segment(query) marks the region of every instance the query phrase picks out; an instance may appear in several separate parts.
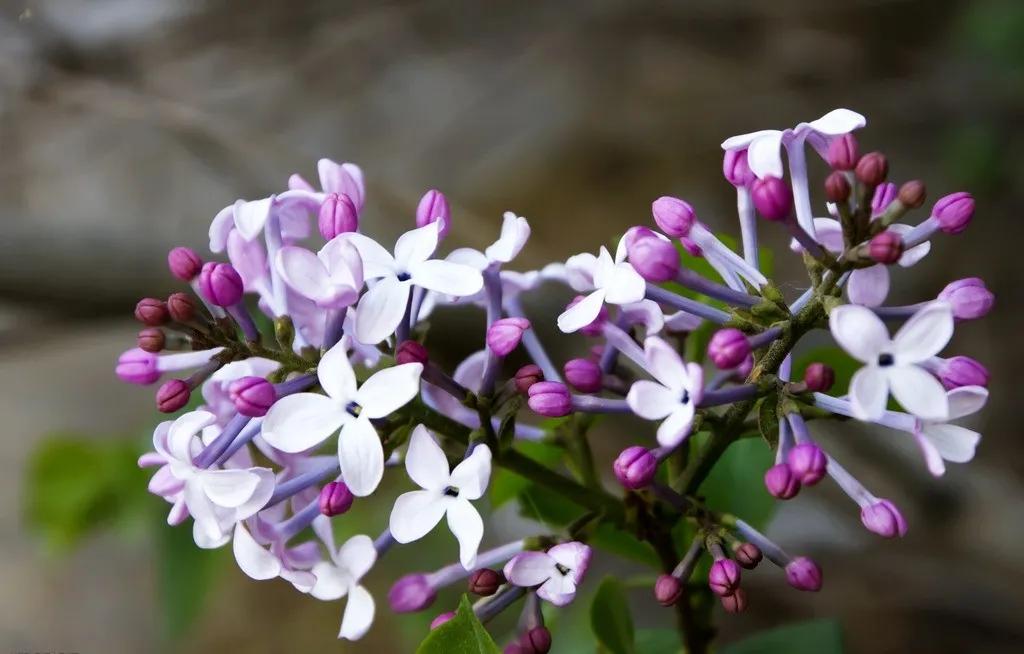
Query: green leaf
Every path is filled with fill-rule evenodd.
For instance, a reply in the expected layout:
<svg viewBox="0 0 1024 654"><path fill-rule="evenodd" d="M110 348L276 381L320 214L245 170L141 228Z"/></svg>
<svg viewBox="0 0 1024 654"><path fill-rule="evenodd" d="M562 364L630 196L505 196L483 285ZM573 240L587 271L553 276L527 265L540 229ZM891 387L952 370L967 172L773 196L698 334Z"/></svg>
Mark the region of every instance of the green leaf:
<svg viewBox="0 0 1024 654"><path fill-rule="evenodd" d="M739 516L756 528L761 528L767 523L776 505L774 498L768 493L763 484L763 474L773 463L773 454L764 441L756 438L743 438L731 444L701 486L700 491L705 497L708 507L716 511L728 512Z"/></svg>
<svg viewBox="0 0 1024 654"><path fill-rule="evenodd" d="M836 620L822 619L785 626L758 633L740 642L727 646L721 650L721 654L841 654L843 650L842 628Z"/></svg>
<svg viewBox="0 0 1024 654"><path fill-rule="evenodd" d="M518 496L533 485L529 480L504 468L495 468L492 474L489 493L492 508L497 508ZM552 466L562 459L563 450L556 446L540 442L530 441L519 441L514 444L514 449L546 466Z"/></svg>
<svg viewBox="0 0 1024 654"><path fill-rule="evenodd" d="M820 362L831 366L835 373L835 383L828 393L835 396L841 396L847 394L850 380L860 365L843 350L835 346L822 346L808 351L795 362L792 379L799 380L803 378L806 369L811 363Z"/></svg>
<svg viewBox="0 0 1024 654"><path fill-rule="evenodd" d="M590 607L591 628L601 647L612 654L632 654L637 651L634 639L634 627L625 592L621 583L615 577L606 577L599 586Z"/></svg>
<svg viewBox="0 0 1024 654"><path fill-rule="evenodd" d="M621 530L607 523L601 523L590 538L590 544L596 547L621 557L656 569L660 568L660 560L652 546L648 543L640 540L630 533Z"/></svg>
<svg viewBox="0 0 1024 654"><path fill-rule="evenodd" d="M417 654L499 654L499 649L485 628L476 617L467 596L463 594L455 618L432 630L416 650Z"/></svg>
<svg viewBox="0 0 1024 654"><path fill-rule="evenodd" d="M220 572L228 568L225 560L227 549L205 550L197 547L193 539L191 522L172 528L161 519L156 527L158 562L158 583L157 590L163 613L163 631L166 641L172 642L186 635L194 625L198 617L202 615L211 590Z"/></svg>
<svg viewBox="0 0 1024 654"><path fill-rule="evenodd" d="M652 629L639 629L636 633L636 650L644 654L678 654L683 652L678 631L662 628Z"/></svg>

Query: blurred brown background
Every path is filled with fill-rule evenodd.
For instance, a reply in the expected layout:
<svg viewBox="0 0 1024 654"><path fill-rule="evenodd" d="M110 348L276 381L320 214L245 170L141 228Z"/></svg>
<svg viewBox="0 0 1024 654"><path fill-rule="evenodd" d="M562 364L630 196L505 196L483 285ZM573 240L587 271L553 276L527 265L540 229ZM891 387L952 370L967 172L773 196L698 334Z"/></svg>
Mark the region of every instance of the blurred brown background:
<svg viewBox="0 0 1024 654"><path fill-rule="evenodd" d="M599 245L630 224L649 222L649 202L660 194L684 195L715 230L734 229L733 191L720 177L720 140L733 134L812 119L839 105L868 115L862 146L889 154L893 179L925 179L933 196L968 189L979 199L976 221L964 236L937 239L926 262L899 274L894 303L929 297L954 278L981 275L998 296L997 310L987 320L962 326L950 351L970 353L992 369L993 401L975 423L985 434L976 460L932 481L905 437L845 428L823 440L877 492L904 506L912 529L901 542L882 542L860 530L854 507L827 488L782 506L770 531L794 551L814 552L826 568L826 588L818 597L792 592L775 573L752 575L750 612L720 620L723 642L786 620L832 615L842 620L850 652L1024 652L1024 514L1018 390L1013 371L1022 369L1019 220L1024 181L1019 154L1024 146L1024 5L1016 0L695 2L288 2L225 0L3 0L0 5L0 410L6 427L0 443L0 644L10 651L154 652L158 621L153 530L106 531L64 556L47 555L22 523L25 461L42 437L56 430L134 439L156 420L148 391L118 385L111 372L116 355L134 342L130 310L137 298L173 289L163 261L168 247L184 243L205 251L207 226L215 212L238 197L257 197L281 188L292 171L314 179L318 156L358 162L367 172L369 200L363 230L387 240L409 226L417 199L430 186L444 190L454 204L453 242L481 247L494 239L505 208L529 217L534 235L519 264L530 267ZM180 652L410 651L423 623L383 616L360 647L334 641L341 607L301 596L281 582L257 583L243 576L226 558L199 621L170 647ZM370 580L381 610L389 579L405 571L439 565L452 543L438 538L445 554L413 550L391 559ZM800 280L795 260L787 257L778 274L793 289ZM518 519L499 515L494 531L513 534ZM583 651L564 639L554 652ZM551 318L562 296L545 301Z"/></svg>

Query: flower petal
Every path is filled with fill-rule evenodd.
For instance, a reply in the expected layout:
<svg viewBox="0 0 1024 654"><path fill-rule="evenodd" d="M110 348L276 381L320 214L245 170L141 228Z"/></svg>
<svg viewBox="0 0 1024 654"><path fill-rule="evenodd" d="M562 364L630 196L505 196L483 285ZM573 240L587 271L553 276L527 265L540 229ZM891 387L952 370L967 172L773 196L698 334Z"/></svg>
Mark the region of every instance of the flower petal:
<svg viewBox="0 0 1024 654"><path fill-rule="evenodd" d="M949 419L953 420L973 414L981 410L988 400L988 390L980 386L965 386L950 390L947 394L947 398L949 406Z"/></svg>
<svg viewBox="0 0 1024 654"><path fill-rule="evenodd" d="M365 535L356 535L348 539L341 547L338 552L337 561L340 566L345 569L352 578L353 582L357 582L368 573L376 561L377 553L371 538Z"/></svg>
<svg viewBox="0 0 1024 654"><path fill-rule="evenodd" d="M412 264L409 270L414 284L423 288L445 294L460 297L474 295L483 289L483 278L480 271L470 266L435 259Z"/></svg>
<svg viewBox="0 0 1024 654"><path fill-rule="evenodd" d="M691 432L695 411L693 401L686 404L678 404L676 409L660 424L657 433L657 441L664 447L673 448L683 441Z"/></svg>
<svg viewBox="0 0 1024 654"><path fill-rule="evenodd" d="M232 545L233 552L240 569L249 577L258 580L267 580L279 576L281 569L281 563L271 552L258 544L245 527L243 522L238 522L235 526Z"/></svg>
<svg viewBox="0 0 1024 654"><path fill-rule="evenodd" d="M884 413L889 392L889 385L888 376L879 368L871 366L860 368L853 376L850 385L850 396L852 412L857 419L867 421L874 421L880 418Z"/></svg>
<svg viewBox="0 0 1024 654"><path fill-rule="evenodd" d="M544 552L532 551L527 551L516 555L506 565L503 572L508 581L516 586L531 587L541 584L558 572L555 568L556 563L554 559Z"/></svg>
<svg viewBox="0 0 1024 654"><path fill-rule="evenodd" d="M631 409L640 417L649 420L659 420L671 414L679 405L679 394L656 382L645 380L639 380L632 385L627 395L627 402Z"/></svg>
<svg viewBox="0 0 1024 654"><path fill-rule="evenodd" d="M332 601L344 597L349 591L353 581L348 572L328 562L321 562L313 565L312 572L316 580L309 593L314 598L326 601Z"/></svg>
<svg viewBox="0 0 1024 654"><path fill-rule="evenodd" d="M367 417L361 415L358 419L348 422L342 429L339 441L339 458L342 475L346 484L355 496L361 497L371 494L379 484L384 471L384 452L379 436Z"/></svg>
<svg viewBox="0 0 1024 654"><path fill-rule="evenodd" d="M722 150L741 150L747 148L754 141L762 137L774 134L782 134L777 130L761 130L753 132L734 136L727 139L721 143Z"/></svg>
<svg viewBox="0 0 1024 654"><path fill-rule="evenodd" d="M905 410L914 415L925 420L942 421L948 418L948 403L945 389L933 375L922 368L914 365L895 365L887 371L890 389L894 397Z"/></svg>
<svg viewBox="0 0 1024 654"><path fill-rule="evenodd" d="M634 303L644 299L646 286L646 282L629 263L624 262L615 265L611 275L604 281L604 288L606 293L605 302L618 305Z"/></svg>
<svg viewBox="0 0 1024 654"><path fill-rule="evenodd" d="M207 496L215 505L226 508L235 508L242 505L252 497L260 482L259 476L247 470L232 470L208 470L198 473L198 477Z"/></svg>
<svg viewBox="0 0 1024 654"><path fill-rule="evenodd" d="M362 585L357 585L350 590L339 633L339 637L354 641L360 639L369 629L373 622L375 611L375 603L369 592Z"/></svg>
<svg viewBox="0 0 1024 654"><path fill-rule="evenodd" d="M913 436L925 459L926 465L929 471L933 476L938 477L944 475L946 468L944 460L932 441L926 435L921 432L913 432Z"/></svg>
<svg viewBox="0 0 1024 654"><path fill-rule="evenodd" d="M484 251L489 260L507 263L513 260L521 250L527 241L531 232L529 224L525 218L516 216L513 212L504 212L503 217L503 222L499 239Z"/></svg>
<svg viewBox="0 0 1024 654"><path fill-rule="evenodd" d="M229 205L218 212L211 223L209 230L209 247L212 252L217 253L223 252L226 247L230 233L234 230L234 205Z"/></svg>
<svg viewBox="0 0 1024 654"><path fill-rule="evenodd" d="M645 359L647 363L647 370L664 386L671 389L680 389L689 387L689 377L687 369L678 353L670 345L660 338L654 337L649 337L644 342Z"/></svg>
<svg viewBox="0 0 1024 654"><path fill-rule="evenodd" d="M942 424L931 424L924 427L922 434L936 449L943 459L953 462L965 463L973 459L977 445L981 437L979 433L956 425Z"/></svg>
<svg viewBox="0 0 1024 654"><path fill-rule="evenodd" d="M438 491L420 490L405 493L399 496L396 500L389 519L389 528L396 541L403 544L415 541L421 538L431 531L445 515L446 507L442 494Z"/></svg>
<svg viewBox="0 0 1024 654"><path fill-rule="evenodd" d="M809 123L810 127L815 131L819 133L832 136L846 134L866 125L866 118L861 114L845 108L838 108Z"/></svg>
<svg viewBox="0 0 1024 654"><path fill-rule="evenodd" d="M318 302L331 296L332 285L327 271L322 261L313 252L297 246L286 246L279 251L275 264L278 271L285 283L301 296Z"/></svg>
<svg viewBox="0 0 1024 654"><path fill-rule="evenodd" d="M575 597L576 585L572 577L556 573L543 584L537 591L538 597L546 600L556 606L564 606L571 602Z"/></svg>
<svg viewBox="0 0 1024 654"><path fill-rule="evenodd" d="M840 346L859 361L874 363L881 352L890 346L889 334L882 320L870 309L857 305L841 305L832 310L829 317L829 322L832 335Z"/></svg>
<svg viewBox="0 0 1024 654"><path fill-rule="evenodd" d="M234 206L233 211L235 226L246 240L253 240L260 234L269 216L273 200L273 196L254 201L237 200Z"/></svg>
<svg viewBox="0 0 1024 654"><path fill-rule="evenodd" d="M872 266L852 271L848 281L847 292L851 303L871 307L882 305L888 295L890 284L890 275L886 266L879 264Z"/></svg>
<svg viewBox="0 0 1024 654"><path fill-rule="evenodd" d="M918 311L900 328L893 338L894 354L898 364L909 364L921 362L939 353L949 341L954 331L954 322L951 306L944 302L932 302Z"/></svg>
<svg viewBox="0 0 1024 654"><path fill-rule="evenodd" d="M280 399L272 405L263 422L261 436L264 441L279 450L289 453L302 452L318 445L326 439L344 423L347 414L343 405L323 395L311 393L298 393Z"/></svg>
<svg viewBox="0 0 1024 654"><path fill-rule="evenodd" d="M374 240L360 233L354 232L349 232L339 235L336 239L341 239L350 243L356 247L363 264L365 279L372 279L389 276L393 276L396 272L396 263L391 254L382 246Z"/></svg>
<svg viewBox="0 0 1024 654"><path fill-rule="evenodd" d="M440 225L438 220L423 226L406 232L400 236L395 245L394 256L397 267L401 270L408 271L411 266L426 261L434 252L438 246Z"/></svg>
<svg viewBox="0 0 1024 654"><path fill-rule="evenodd" d="M761 133L752 140L748 147L748 164L751 170L757 177L762 179L769 176L783 178L783 168L780 151L783 132L770 130Z"/></svg>
<svg viewBox="0 0 1024 654"><path fill-rule="evenodd" d="M356 393L354 399L362 408L362 415L374 419L386 417L412 400L418 394L423 365L416 361L379 370L366 380Z"/></svg>
<svg viewBox="0 0 1024 654"><path fill-rule="evenodd" d="M574 580L578 582L588 567L592 554L592 549L588 546L577 541L573 541L557 545L549 549L547 553L555 562L569 569Z"/></svg>
<svg viewBox="0 0 1024 654"><path fill-rule="evenodd" d="M356 336L359 341L369 344L376 344L392 335L405 315L410 291L410 282L403 282L394 277L385 277L370 289L359 301L356 314Z"/></svg>
<svg viewBox="0 0 1024 654"><path fill-rule="evenodd" d="M459 497L471 500L479 499L486 491L491 473L492 454L487 445L479 444L474 448L472 453L461 462L452 470L449 483L459 489Z"/></svg>
<svg viewBox="0 0 1024 654"><path fill-rule="evenodd" d="M449 528L458 540L460 547L460 562L465 570L472 570L476 562L477 554L484 530L483 521L478 511L468 500L459 498L449 504L447 510L447 519Z"/></svg>
<svg viewBox="0 0 1024 654"><path fill-rule="evenodd" d="M572 333L590 324L599 317L605 298L605 292L600 289L589 294L582 300L566 310L558 317L557 322L559 329L564 333Z"/></svg>
<svg viewBox="0 0 1024 654"><path fill-rule="evenodd" d="M317 369L318 381L329 397L340 403L346 403L352 400L357 392L356 377L349 358L346 344L343 340L333 346L322 357Z"/></svg>
<svg viewBox="0 0 1024 654"><path fill-rule="evenodd" d="M406 470L410 478L423 489L441 492L449 483L450 470L446 456L423 425L417 425L413 430L405 459Z"/></svg>

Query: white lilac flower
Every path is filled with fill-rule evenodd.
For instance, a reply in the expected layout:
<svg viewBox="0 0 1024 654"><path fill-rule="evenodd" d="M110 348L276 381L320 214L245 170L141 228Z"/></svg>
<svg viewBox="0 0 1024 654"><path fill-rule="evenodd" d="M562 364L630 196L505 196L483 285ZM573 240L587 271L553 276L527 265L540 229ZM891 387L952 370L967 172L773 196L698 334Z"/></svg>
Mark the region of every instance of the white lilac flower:
<svg viewBox="0 0 1024 654"><path fill-rule="evenodd" d="M703 370L698 364L685 363L674 349L658 337L648 337L644 344L644 357L647 371L658 381L639 380L632 385L627 396L627 403L638 416L648 420L663 420L657 431L657 441L664 447L672 448L684 440L690 433L697 405L703 397Z"/></svg>
<svg viewBox="0 0 1024 654"><path fill-rule="evenodd" d="M330 241L316 254L297 246L285 246L279 251L275 265L284 282L298 294L314 302L320 308L338 308L350 306L357 300L364 283L362 261L356 248L348 239L336 238Z"/></svg>
<svg viewBox="0 0 1024 654"><path fill-rule="evenodd" d="M578 542L569 542L554 546L546 552L531 551L519 553L507 563L504 569L504 575L509 582L517 586L526 587L537 587L536 595L557 606L565 606L575 598L576 591L584 576L588 567L592 552L590 547Z"/></svg>
<svg viewBox="0 0 1024 654"><path fill-rule="evenodd" d="M593 290L581 301L565 310L558 318L558 328L565 333L574 332L592 323L599 315L605 303L616 305L625 305L635 303L644 299L646 284L643 279L626 260L627 252L625 237L619 240L614 260L605 247L601 247L599 254L595 259L592 255L578 255L567 262L566 268L569 273L570 284L578 290L582 289L589 268Z"/></svg>
<svg viewBox="0 0 1024 654"><path fill-rule="evenodd" d="M331 601L347 597L338 637L357 641L368 631L373 621L375 610L375 602L369 592L360 582L376 562L377 552L371 538L365 535L354 535L339 548L335 549L330 522L317 520L313 524L315 531L323 541L330 555L330 560L317 563L311 568L316 580L309 594L320 600Z"/></svg>
<svg viewBox="0 0 1024 654"><path fill-rule="evenodd" d="M334 346L322 357L317 370L318 380L325 394L299 393L282 398L273 405L263 421L262 439L283 452L301 452L317 446L340 428L338 452L342 474L354 495L363 496L373 493L382 478L384 467L383 447L371 420L385 417L405 405L418 393L422 364L410 363L379 370L359 386L348 358L347 337Z"/></svg>
<svg viewBox="0 0 1024 654"><path fill-rule="evenodd" d="M904 409L922 419L934 421L946 421L949 412L945 388L923 365L945 347L953 333L954 325L951 308L946 302L933 302L925 306L906 322L891 339L882 320L870 309L857 305L844 305L834 308L830 315L830 327L834 338L843 349L865 365L854 374L850 386L850 396L855 418L876 422L883 415L890 392Z"/></svg>
<svg viewBox="0 0 1024 654"><path fill-rule="evenodd" d="M430 258L437 248L439 237L439 227L437 222L404 233L395 244L394 257L375 241L359 233L347 233L338 237L352 241L362 258L365 278L378 280L359 301L356 313L356 338L364 343L377 343L392 335L405 315L412 285L440 293L455 296L474 295L482 289L483 281L480 272L470 266Z"/></svg>
<svg viewBox="0 0 1024 654"><path fill-rule="evenodd" d="M311 216L317 212L322 201L322 195L317 193L304 190L291 190L254 201L237 200L234 204L224 208L214 218L209 229L210 249L214 252L223 252L228 245L230 234L235 229L245 240L252 241L260 235L272 215L280 220L282 235L286 241L293 242L307 238L310 233Z"/></svg>
<svg viewBox="0 0 1024 654"><path fill-rule="evenodd" d="M300 592L309 593L317 580L310 568L322 561L315 541L307 541L294 546L289 546L276 528L284 513L268 509L245 521L240 521L236 524L232 541L233 554L240 569L249 577L256 580L267 580L279 577L291 583ZM281 503L279 507L284 508L285 504Z"/></svg>
<svg viewBox="0 0 1024 654"><path fill-rule="evenodd" d="M413 430L405 462L408 474L423 490L406 492L396 500L390 519L390 532L398 543L407 543L420 539L432 530L443 518L447 517L448 526L460 543L460 562L466 570L471 569L475 564L477 553L483 534L483 523L479 513L470 501L481 498L487 487L491 470L491 452L485 444L477 445L469 456L450 470L446 456L423 425L419 425Z"/></svg>

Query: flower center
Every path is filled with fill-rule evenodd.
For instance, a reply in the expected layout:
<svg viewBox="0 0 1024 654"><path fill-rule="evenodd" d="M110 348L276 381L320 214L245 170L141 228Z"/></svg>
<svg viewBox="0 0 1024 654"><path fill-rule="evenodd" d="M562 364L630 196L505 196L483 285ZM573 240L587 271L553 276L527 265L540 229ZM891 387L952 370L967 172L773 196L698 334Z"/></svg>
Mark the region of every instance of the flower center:
<svg viewBox="0 0 1024 654"><path fill-rule="evenodd" d="M443 491L443 495L451 497L458 497L460 491L457 487L451 486L447 486Z"/></svg>
<svg viewBox="0 0 1024 654"><path fill-rule="evenodd" d="M879 354L878 361L878 365L881 367L886 367L890 366L894 364L894 358L892 354L887 353Z"/></svg>
<svg viewBox="0 0 1024 654"><path fill-rule="evenodd" d="M407 281L411 279L411 275L407 272L402 272L397 274L397 277L398 281L402 282Z"/></svg>
<svg viewBox="0 0 1024 654"><path fill-rule="evenodd" d="M690 395L688 391L684 389L680 398L680 403L685 405L686 404L690 401Z"/></svg>
<svg viewBox="0 0 1024 654"><path fill-rule="evenodd" d="M362 408L361 406L354 402L350 402L346 407L347 412L354 417L358 417L360 415Z"/></svg>
<svg viewBox="0 0 1024 654"><path fill-rule="evenodd" d="M566 576L570 572L569 568L559 563L556 563L555 568L562 576Z"/></svg>

